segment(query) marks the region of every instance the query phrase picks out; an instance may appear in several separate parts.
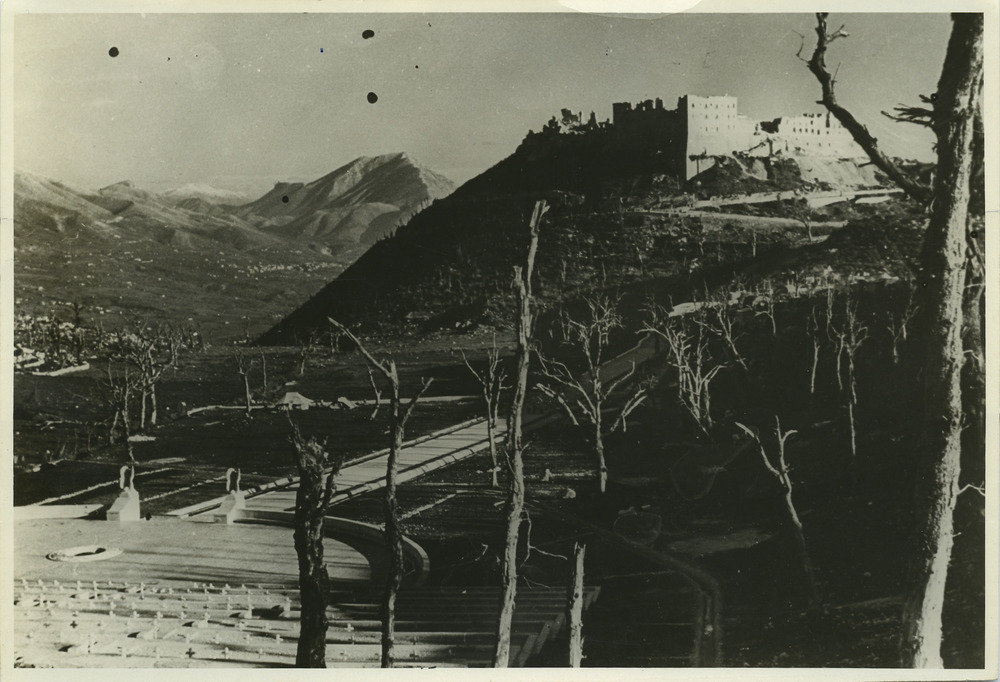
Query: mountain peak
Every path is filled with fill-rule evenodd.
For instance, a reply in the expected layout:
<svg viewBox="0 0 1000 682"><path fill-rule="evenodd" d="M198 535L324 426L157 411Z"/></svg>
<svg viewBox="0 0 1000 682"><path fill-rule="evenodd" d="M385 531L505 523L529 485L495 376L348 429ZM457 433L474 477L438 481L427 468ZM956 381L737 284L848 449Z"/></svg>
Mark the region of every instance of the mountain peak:
<svg viewBox="0 0 1000 682"><path fill-rule="evenodd" d="M99 192L114 191L123 189L127 189L131 190L135 188L134 183L130 180L126 179L106 186L100 189Z"/></svg>
<svg viewBox="0 0 1000 682"><path fill-rule="evenodd" d="M429 202L448 195L455 189L452 182L420 165L406 151L359 157L314 180L304 183L278 183L266 195L240 208L240 214L264 229L290 236L304 237L330 242L371 244L376 241L413 215Z"/></svg>

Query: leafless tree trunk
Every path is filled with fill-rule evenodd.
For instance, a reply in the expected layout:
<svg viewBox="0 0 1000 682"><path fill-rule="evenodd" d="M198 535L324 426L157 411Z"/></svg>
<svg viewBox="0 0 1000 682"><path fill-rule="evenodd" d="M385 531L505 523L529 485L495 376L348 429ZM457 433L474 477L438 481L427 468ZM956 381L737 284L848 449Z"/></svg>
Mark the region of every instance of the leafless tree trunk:
<svg viewBox="0 0 1000 682"><path fill-rule="evenodd" d="M237 371L242 378L244 389L245 405L245 409L247 417L251 417L252 402L252 398L249 380L249 373L253 366L253 361L247 357L240 348L234 348L233 356Z"/></svg>
<svg viewBox="0 0 1000 682"><path fill-rule="evenodd" d="M606 491L607 473L603 439L619 429L625 429L627 416L646 399L647 388L640 384L624 403L611 427L606 429L603 423L603 410L612 394L636 376L634 362L630 370L608 382L601 377L602 366L612 330L621 327L621 319L617 309L617 302L601 295L585 299L589 313L585 320L577 321L564 314L562 321L564 340L583 356L586 362L586 375L577 378L566 364L538 354L539 363L543 377L549 383L539 383L538 388L561 405L575 426L580 426L579 417L589 422L597 461L601 494Z"/></svg>
<svg viewBox="0 0 1000 682"><path fill-rule="evenodd" d="M263 347L259 346L257 348L261 362L262 372L262 391L261 395L266 399L269 394L267 363L267 359Z"/></svg>
<svg viewBox="0 0 1000 682"><path fill-rule="evenodd" d="M867 328L859 323L857 312L857 301L852 299L848 289L845 301L845 316L842 348L847 360L847 385L848 389L847 402L849 421L852 462L851 467L856 471L856 458L857 454L855 412L857 404L855 357L858 350L867 338Z"/></svg>
<svg viewBox="0 0 1000 682"><path fill-rule="evenodd" d="M891 349L893 364L898 365L900 361L900 347L907 341L909 326L918 312L914 296L914 288L910 286L906 305L900 316L895 316L890 312L885 323L891 338Z"/></svg>
<svg viewBox="0 0 1000 682"><path fill-rule="evenodd" d="M314 351L316 343L316 336L315 332L310 332L304 342L300 343L299 348L299 364L297 374L300 377L304 375L307 361Z"/></svg>
<svg viewBox="0 0 1000 682"><path fill-rule="evenodd" d="M770 279L765 279L761 286L757 291L757 301L761 301L756 314L759 316L764 316L769 318L772 336L777 336L776 321L774 309L774 300L775 294L773 285Z"/></svg>
<svg viewBox="0 0 1000 682"><path fill-rule="evenodd" d="M966 307L971 307L963 292L966 285L970 187L976 164L976 122L980 117L983 76L983 14L954 14L951 34L930 120L936 136L938 161L932 189L908 178L878 149L877 142L851 114L836 102L833 79L825 65L826 50L830 42L845 35L842 30L828 33L825 12L817 16L817 44L808 66L822 86L823 102L868 154L871 159L911 197L932 208L922 250L924 331L927 335L923 367L924 421L921 436L921 456L916 465L926 470L919 476L918 503L927 513L920 517L918 556L903 613L902 664L913 667L941 668L942 617L946 579L953 543L953 517L959 486L963 407L961 378L964 361L962 333ZM972 297L978 308L979 289ZM982 339L969 339L970 344L978 345Z"/></svg>
<svg viewBox="0 0 1000 682"><path fill-rule="evenodd" d="M783 491L785 505L796 548L806 581L806 594L810 606L815 606L818 601L818 596L814 572L805 540L803 526L795 508L792 497L793 486L785 456L785 441L798 431L792 430L782 432L779 418L775 416L775 433L777 440L777 466L773 463L766 453L757 431L736 421L736 425L756 441L765 468L779 483Z"/></svg>
<svg viewBox="0 0 1000 682"><path fill-rule="evenodd" d="M144 431L147 425L156 427L158 419L155 387L169 364L170 360L160 357L161 350L169 344L169 329L161 325L154 330L141 324L137 324L135 330L131 332L119 353L125 362L133 365L137 371L136 381L140 402L139 429Z"/></svg>
<svg viewBox="0 0 1000 682"><path fill-rule="evenodd" d="M925 422L921 437L929 475L917 479L931 483L918 493L921 506L929 511L921 520L920 544L914 589L908 596L904 610L903 662L914 667L944 667L941 656L942 616L946 578L953 544L953 519L959 484L963 408L961 378L964 357L962 336L964 315L963 297L966 280L966 237L973 157L974 119L980 104L983 74L983 14L956 14L934 106L934 127L937 138L938 160L930 222L926 231L922 257L925 275L926 328L928 335L923 367Z"/></svg>
<svg viewBox="0 0 1000 682"><path fill-rule="evenodd" d="M111 422L108 433L108 445L114 444L115 438L119 425L121 426L129 460L134 461L133 446L131 440L131 402L133 394L141 385L131 372L129 363L126 361L122 363L122 369L120 373L116 373L110 362L106 370L107 378L104 384L107 404L112 413Z"/></svg>
<svg viewBox="0 0 1000 682"><path fill-rule="evenodd" d="M531 284L541 219L547 209L544 199L535 203L529 225L530 239L525 268L515 267L514 281L518 310L516 321L517 339L516 359L517 363L513 398L508 420L507 442L505 452L511 474L505 516L506 537L501 566L502 571L496 647L492 666L505 669L509 664L512 625L517 585L517 547L525 494L523 465L522 414L527 387L533 322Z"/></svg>
<svg viewBox="0 0 1000 682"><path fill-rule="evenodd" d="M498 487L499 463L496 442L496 435L500 398L503 391L510 387L506 384L506 373L500 363L500 356L494 335L492 348L487 352L487 363L485 369L482 373L477 372L471 365L463 352L463 359L467 367L480 384L487 411L487 431L491 464L491 471L492 487Z"/></svg>
<svg viewBox="0 0 1000 682"><path fill-rule="evenodd" d="M811 340L813 348L813 357L810 378L810 395L815 395L816 380L821 344L819 336L819 324L817 316L817 307L813 304L810 317L807 321L807 332Z"/></svg>
<svg viewBox="0 0 1000 682"><path fill-rule="evenodd" d="M572 581L569 592L568 607L569 637L569 665L573 668L581 667L583 656L583 645L582 618L584 595L584 567L585 545L575 542L574 551L574 559L572 575Z"/></svg>
<svg viewBox="0 0 1000 682"><path fill-rule="evenodd" d="M382 649L381 664L382 668L393 668L395 661L394 645L395 641L395 605L397 596L402 583L404 567L403 544L403 534L400 526L397 495L398 460L405 434L405 426L419 400L432 383L432 379L423 380L421 389L401 411L400 385L396 365L393 360L378 361L352 332L332 318L328 318L329 322L352 342L365 359L368 367L381 373L390 386L390 429L391 437L385 478L384 517L386 543L389 556L389 573L381 607L382 627L381 645Z"/></svg>
<svg viewBox="0 0 1000 682"><path fill-rule="evenodd" d="M299 478L294 516L294 543L298 559L301 612L299 637L297 647L296 668L326 668L326 636L328 624L326 614L329 591L329 578L324 559L324 519L335 488L335 479L340 467L341 459L331 457L323 445L314 438L304 439L289 415L292 430L291 441L294 447Z"/></svg>
<svg viewBox="0 0 1000 682"><path fill-rule="evenodd" d="M157 426L158 418L158 411L156 393L156 383L154 382L149 385L150 413L149 425L153 427Z"/></svg>
<svg viewBox="0 0 1000 682"><path fill-rule="evenodd" d="M369 417L369 421L374 421L378 415L381 405L381 400L382 390L375 379L374 372L369 364L367 367L370 384L373 390L375 407Z"/></svg>
<svg viewBox="0 0 1000 682"><path fill-rule="evenodd" d="M829 339L834 348L835 376L837 384L838 393L843 393L844 389L843 374L843 358L847 343L847 338L846 321L843 326L838 327L832 322L833 314L832 302L828 313L827 332L830 334Z"/></svg>

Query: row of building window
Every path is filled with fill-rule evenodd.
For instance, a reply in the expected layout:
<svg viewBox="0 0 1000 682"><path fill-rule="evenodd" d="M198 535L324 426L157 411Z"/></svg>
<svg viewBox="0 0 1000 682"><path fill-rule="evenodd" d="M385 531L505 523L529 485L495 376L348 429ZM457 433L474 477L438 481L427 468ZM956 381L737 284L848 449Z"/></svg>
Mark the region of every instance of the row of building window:
<svg viewBox="0 0 1000 682"><path fill-rule="evenodd" d="M711 103L705 102L701 108L712 108L716 109L720 108L720 103ZM731 102L729 103L723 103L721 108L727 108L736 109L736 103ZM700 104L696 101L692 101L690 104L691 108L698 108Z"/></svg>

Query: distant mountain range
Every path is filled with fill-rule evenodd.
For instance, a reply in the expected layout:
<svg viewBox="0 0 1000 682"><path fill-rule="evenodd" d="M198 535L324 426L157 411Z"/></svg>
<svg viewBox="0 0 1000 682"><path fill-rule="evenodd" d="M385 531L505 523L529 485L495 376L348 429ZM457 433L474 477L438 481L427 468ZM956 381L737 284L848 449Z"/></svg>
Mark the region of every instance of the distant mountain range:
<svg viewBox="0 0 1000 682"><path fill-rule="evenodd" d="M20 305L38 311L43 300L67 302L85 297L96 306L127 312L131 307L148 311L167 308L185 286L203 278L200 293L212 293L193 314L207 322L217 319L255 317L259 324L271 325L274 316L287 312L376 241L432 201L448 194L454 187L449 180L419 165L404 153L360 158L311 183L280 183L254 202L239 193L194 183L154 194L125 180L89 193L27 172L16 172L14 192L15 288ZM273 288L258 293L270 303L234 308L223 271L257 277L241 293L250 295L262 279L274 279ZM188 303L175 305L180 313L191 317ZM91 264L86 272L73 273L79 263ZM163 266L137 268L135 264L147 262ZM155 269L156 282L148 281Z"/></svg>
<svg viewBox="0 0 1000 682"><path fill-rule="evenodd" d="M160 197L173 202L180 202L192 199L197 199L211 204L234 205L241 205L250 201L252 197L244 193L231 190L221 189L202 183L189 183L184 185L166 190L158 193Z"/></svg>

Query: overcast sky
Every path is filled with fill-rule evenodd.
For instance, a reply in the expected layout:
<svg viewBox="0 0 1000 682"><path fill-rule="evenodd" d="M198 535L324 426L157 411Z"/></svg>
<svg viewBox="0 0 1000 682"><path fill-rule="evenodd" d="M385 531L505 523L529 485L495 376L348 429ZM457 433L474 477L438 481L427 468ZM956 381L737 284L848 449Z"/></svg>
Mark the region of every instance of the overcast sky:
<svg viewBox="0 0 1000 682"><path fill-rule="evenodd" d="M159 189L191 182L262 192L279 179L314 179L357 157L405 150L430 168L462 183L511 153L529 129L537 130L562 107L610 118L612 102L662 97L671 108L682 93L738 95L740 113L759 119L818 110L818 85L796 54L803 34L811 47L813 14L694 14L636 18L567 14L324 14L260 15L244 14L17 15L14 30L14 166L88 190L129 178L142 188ZM928 159L931 154L931 135L915 126L891 123L878 112L935 91L951 24L946 14L832 15L831 25L845 24L850 37L833 43L827 63L838 67L838 98L866 123L890 154Z"/></svg>

